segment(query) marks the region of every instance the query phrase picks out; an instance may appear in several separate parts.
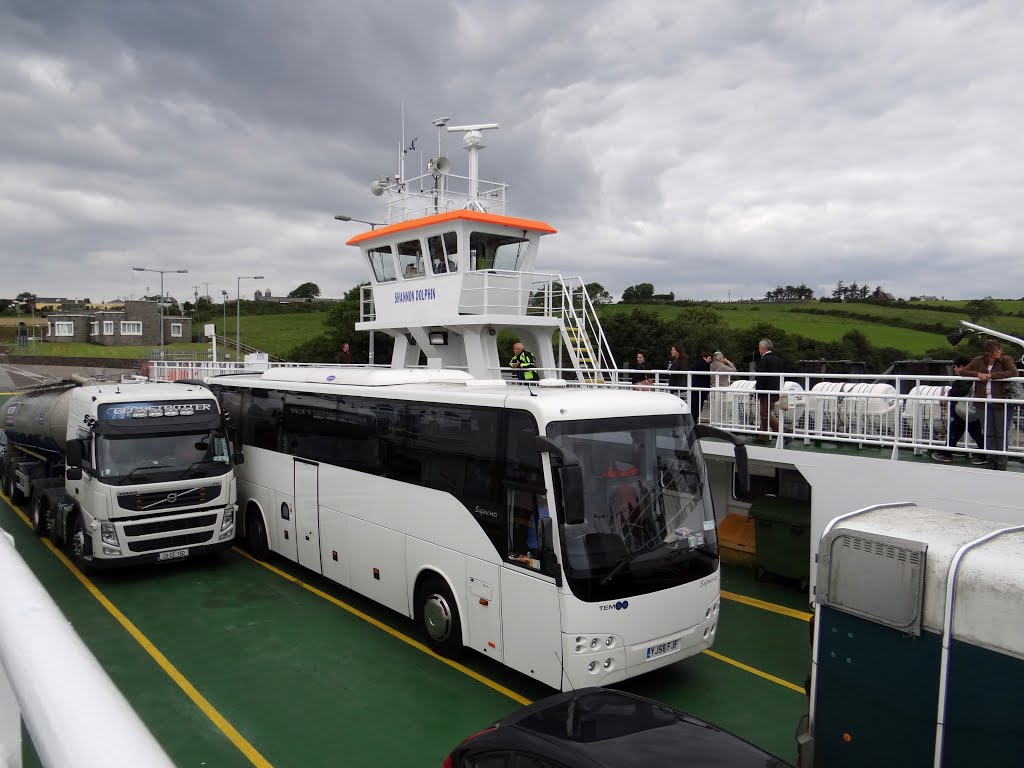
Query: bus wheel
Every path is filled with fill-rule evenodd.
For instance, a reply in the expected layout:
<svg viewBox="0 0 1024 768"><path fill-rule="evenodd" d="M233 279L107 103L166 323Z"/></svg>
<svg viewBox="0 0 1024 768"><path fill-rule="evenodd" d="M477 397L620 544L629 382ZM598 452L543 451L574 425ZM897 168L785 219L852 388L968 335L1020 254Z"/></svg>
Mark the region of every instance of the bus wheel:
<svg viewBox="0 0 1024 768"><path fill-rule="evenodd" d="M87 551L91 557L91 542L85 533L82 515L79 511L75 516L72 525L71 533L69 541L71 558L75 564L82 573L87 573L91 570L91 566L90 562L87 558Z"/></svg>
<svg viewBox="0 0 1024 768"><path fill-rule="evenodd" d="M427 577L419 588L417 601L419 622L425 631L428 645L436 653L447 658L457 658L463 651L461 624L457 606L449 588L441 577L435 575Z"/></svg>
<svg viewBox="0 0 1024 768"><path fill-rule="evenodd" d="M31 522L33 530L37 536L46 536L48 528L48 517L49 511L47 497L43 493L38 493L32 498L31 507Z"/></svg>
<svg viewBox="0 0 1024 768"><path fill-rule="evenodd" d="M252 556L258 560L264 560L268 554L267 531L260 511L254 507L250 507L246 516L245 537L246 547Z"/></svg>

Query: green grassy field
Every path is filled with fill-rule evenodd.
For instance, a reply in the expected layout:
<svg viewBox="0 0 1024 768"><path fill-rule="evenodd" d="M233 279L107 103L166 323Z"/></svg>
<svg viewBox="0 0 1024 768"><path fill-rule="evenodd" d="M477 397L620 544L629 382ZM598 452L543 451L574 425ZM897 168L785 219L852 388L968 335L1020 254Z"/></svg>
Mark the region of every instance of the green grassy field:
<svg viewBox="0 0 1024 768"><path fill-rule="evenodd" d="M743 329L759 324L770 324L791 333L824 342L839 341L846 332L855 329L861 331L873 346L900 348L913 355L922 355L926 350L947 344L943 334L935 334L869 321L868 317L888 318L903 317L912 322L936 322L947 324L950 332L954 329L962 316L950 313L907 310L856 304L820 304L815 301L796 304L721 304L712 306L725 326L731 329ZM865 320L860 322L851 318L816 315L792 311L800 307L851 311L865 315ZM602 314L630 313L638 308L633 305L610 305L601 308ZM652 311L664 318L679 312L680 308L665 306L650 306L642 309ZM1003 320L1020 321L1024 330L1024 319L999 317L1000 328Z"/></svg>
<svg viewBox="0 0 1024 768"><path fill-rule="evenodd" d="M711 306L728 329L741 329L768 323L790 333L825 342L839 341L849 330L860 330L873 346L899 348L914 356L923 355L927 350L946 345L945 334L955 329L960 319L967 319L966 314L873 304L804 302L796 304L717 304ZM328 312L241 316L241 337L243 342L275 356L284 358L297 346L323 333ZM98 345L35 343L29 353L39 355L61 355L124 358L139 358L147 355L150 347L103 347ZM668 306L607 305L599 309L603 318L640 309L668 318L685 309ZM1008 333L1024 336L1024 317L1006 314L984 320L979 324ZM945 333L929 333L888 324L897 318L916 324L935 324L945 329ZM225 329L223 316L213 319L218 332L233 340L235 333L235 317L228 316ZM997 300L1001 312L1024 312L1024 300ZM800 312L801 307L856 314L864 319ZM207 349L205 344L175 344L166 346L171 351L196 351ZM926 302L924 306L962 307L966 301Z"/></svg>
<svg viewBox="0 0 1024 768"><path fill-rule="evenodd" d="M306 313L241 317L241 341L275 356L284 357L298 345L325 332L324 322L328 316L328 312ZM223 328L223 318L217 319L215 323L218 334L233 339L235 335L235 317L228 317L227 328Z"/></svg>

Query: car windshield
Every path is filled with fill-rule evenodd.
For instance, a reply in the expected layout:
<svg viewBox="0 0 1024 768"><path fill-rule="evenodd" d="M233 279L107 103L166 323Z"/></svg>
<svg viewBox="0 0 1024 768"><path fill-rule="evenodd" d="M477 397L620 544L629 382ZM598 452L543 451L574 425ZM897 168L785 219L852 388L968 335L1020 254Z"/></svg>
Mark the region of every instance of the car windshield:
<svg viewBox="0 0 1024 768"><path fill-rule="evenodd" d="M707 576L718 568L718 551L710 491L704 475L703 461L690 416L681 414L553 423L548 428L549 436L580 459L583 482L583 523L562 526L563 555L568 583L578 598L590 601L611 599L663 589Z"/></svg>
<svg viewBox="0 0 1024 768"><path fill-rule="evenodd" d="M101 436L96 439L96 469L98 477L103 483L128 485L200 477L207 477L224 474L230 469L229 443L223 430L206 430L199 432L119 437Z"/></svg>

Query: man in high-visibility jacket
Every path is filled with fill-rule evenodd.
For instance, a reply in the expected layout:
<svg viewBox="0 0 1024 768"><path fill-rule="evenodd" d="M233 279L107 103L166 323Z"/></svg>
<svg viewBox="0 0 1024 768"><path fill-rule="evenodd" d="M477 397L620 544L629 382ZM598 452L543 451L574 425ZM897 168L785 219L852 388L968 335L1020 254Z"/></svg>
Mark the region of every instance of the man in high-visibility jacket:
<svg viewBox="0 0 1024 768"><path fill-rule="evenodd" d="M526 351L524 345L517 341L513 346L513 356L510 361L509 366L518 371L518 379L526 381L532 381L538 378L535 368L535 358L530 352Z"/></svg>

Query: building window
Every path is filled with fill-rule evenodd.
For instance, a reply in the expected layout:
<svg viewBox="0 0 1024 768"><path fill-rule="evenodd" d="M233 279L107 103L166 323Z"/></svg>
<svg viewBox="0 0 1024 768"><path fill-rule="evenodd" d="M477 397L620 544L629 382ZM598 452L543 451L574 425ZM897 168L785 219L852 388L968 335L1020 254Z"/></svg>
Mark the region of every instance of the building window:
<svg viewBox="0 0 1024 768"><path fill-rule="evenodd" d="M54 336L74 336L74 322L64 322L58 321L54 323Z"/></svg>
<svg viewBox="0 0 1024 768"><path fill-rule="evenodd" d="M171 337L175 337L179 338L182 337L182 323L171 323Z"/></svg>
<svg viewBox="0 0 1024 768"><path fill-rule="evenodd" d="M103 335L114 335L114 321L103 321Z"/></svg>
<svg viewBox="0 0 1024 768"><path fill-rule="evenodd" d="M121 321L121 336L142 336L142 321Z"/></svg>
<svg viewBox="0 0 1024 768"><path fill-rule="evenodd" d="M92 321L90 324L90 336L95 336L99 335L99 323L96 321Z"/></svg>

